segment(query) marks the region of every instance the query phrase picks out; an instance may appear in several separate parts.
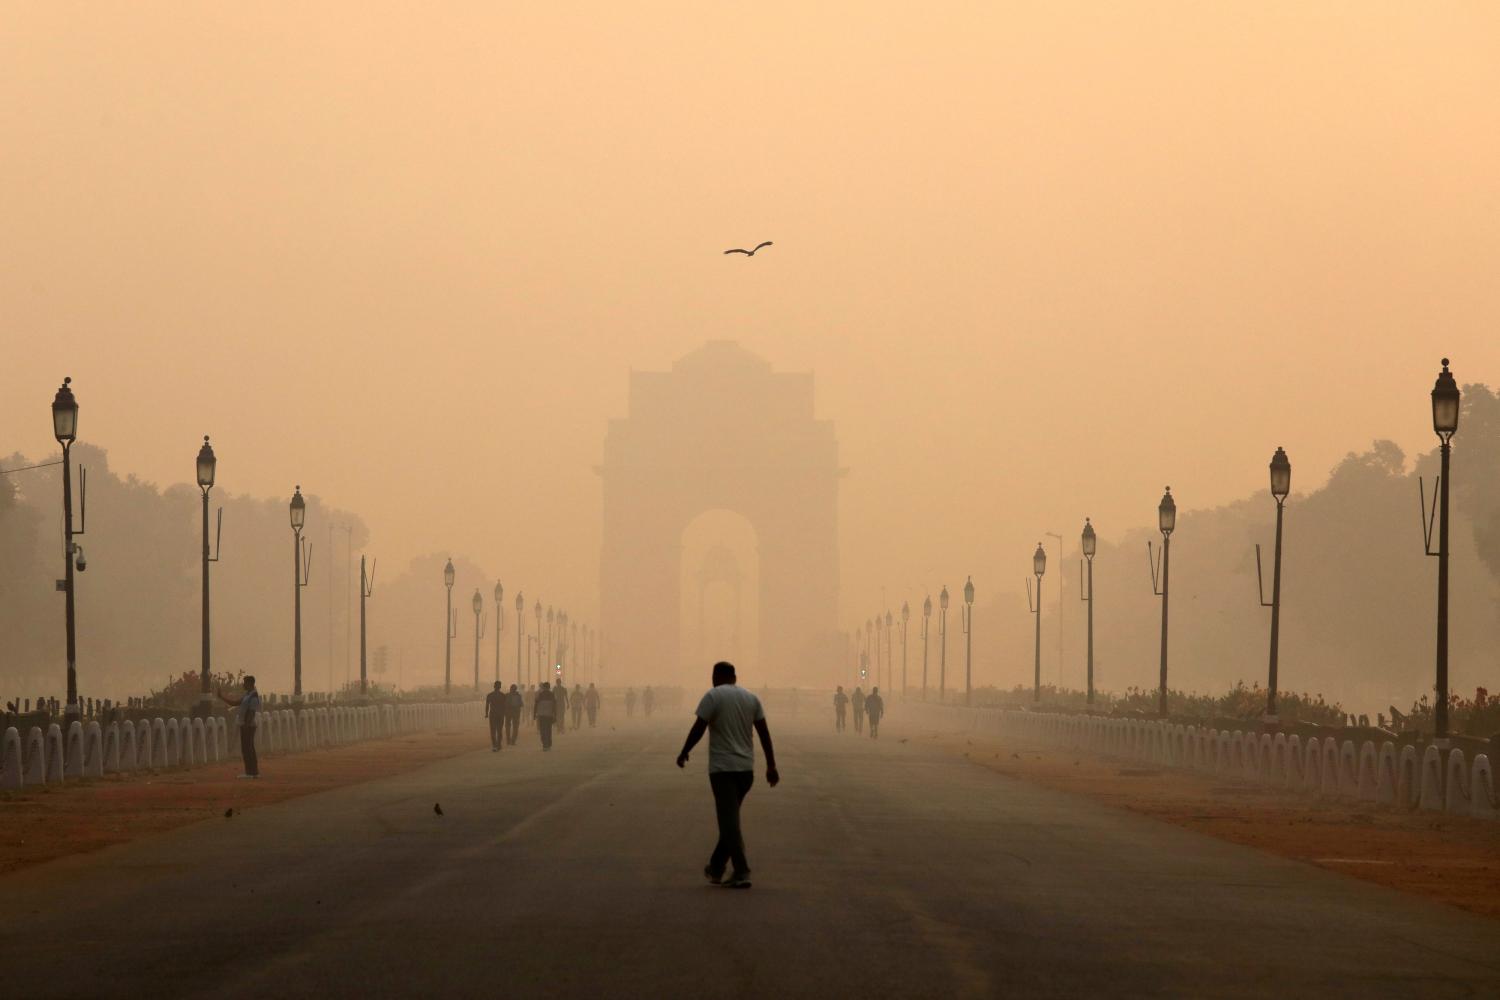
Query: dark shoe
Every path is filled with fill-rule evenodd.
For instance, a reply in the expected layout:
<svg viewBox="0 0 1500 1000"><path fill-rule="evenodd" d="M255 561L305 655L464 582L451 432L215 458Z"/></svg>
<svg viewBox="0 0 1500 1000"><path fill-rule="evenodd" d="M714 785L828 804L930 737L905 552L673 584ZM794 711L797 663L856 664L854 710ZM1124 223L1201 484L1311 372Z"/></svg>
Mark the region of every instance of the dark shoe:
<svg viewBox="0 0 1500 1000"><path fill-rule="evenodd" d="M718 885L723 882L723 876L722 872L718 873L714 872L711 865L706 865L703 872L705 877L711 884Z"/></svg>
<svg viewBox="0 0 1500 1000"><path fill-rule="evenodd" d="M733 888L747 888L751 887L751 883L749 879L750 872L747 870L742 872L738 871L733 872L721 883L724 887Z"/></svg>

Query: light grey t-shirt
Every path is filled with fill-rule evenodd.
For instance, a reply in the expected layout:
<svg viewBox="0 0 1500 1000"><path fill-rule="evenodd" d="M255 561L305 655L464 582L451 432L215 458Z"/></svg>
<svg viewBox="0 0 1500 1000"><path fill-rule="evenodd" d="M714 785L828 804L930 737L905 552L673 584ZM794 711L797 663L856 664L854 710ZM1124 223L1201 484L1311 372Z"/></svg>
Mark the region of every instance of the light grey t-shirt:
<svg viewBox="0 0 1500 1000"><path fill-rule="evenodd" d="M709 748L709 773L754 771L754 755L752 739L753 724L766 718L758 697L751 692L734 684L721 684L710 689L703 697L696 710L697 717L707 723L710 731Z"/></svg>

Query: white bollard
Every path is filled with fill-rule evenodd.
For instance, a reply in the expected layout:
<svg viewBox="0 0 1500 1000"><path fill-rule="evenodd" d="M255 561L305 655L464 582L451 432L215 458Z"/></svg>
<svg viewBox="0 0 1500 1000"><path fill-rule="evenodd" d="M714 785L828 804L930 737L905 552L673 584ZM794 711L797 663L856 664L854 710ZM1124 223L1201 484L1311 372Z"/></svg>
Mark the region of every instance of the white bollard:
<svg viewBox="0 0 1500 1000"><path fill-rule="evenodd" d="M104 733L104 750L103 769L105 773L117 773L120 769L120 756L121 734L119 723L115 722L110 724Z"/></svg>
<svg viewBox="0 0 1500 1000"><path fill-rule="evenodd" d="M83 728L81 722L76 720L69 723L66 746L64 753L64 773L66 778L79 778L83 777L84 749Z"/></svg>
<svg viewBox="0 0 1500 1000"><path fill-rule="evenodd" d="M1424 752L1421 765L1420 808L1424 810L1441 811L1445 806L1440 752L1435 746L1429 745Z"/></svg>
<svg viewBox="0 0 1500 1000"><path fill-rule="evenodd" d="M152 750L151 763L154 768L164 768L168 766L169 753L166 723L162 718L156 717L151 722L151 734Z"/></svg>
<svg viewBox="0 0 1500 1000"><path fill-rule="evenodd" d="M64 776L64 762L65 754L61 727L56 723L51 723L48 728L46 734L46 753L45 758L47 770L46 778L47 782L62 783Z"/></svg>
<svg viewBox="0 0 1500 1000"><path fill-rule="evenodd" d="M1322 779L1320 789L1320 793L1326 797L1337 797L1339 785L1339 752L1337 741L1331 736L1326 738L1322 741L1320 766Z"/></svg>
<svg viewBox="0 0 1500 1000"><path fill-rule="evenodd" d="M1358 753L1352 740L1345 740L1339 749L1339 759L1337 789L1339 796L1352 799L1358 798Z"/></svg>
<svg viewBox="0 0 1500 1000"><path fill-rule="evenodd" d="M1361 801L1378 802L1379 768L1378 753L1373 742L1366 741L1360 745L1358 763L1357 796Z"/></svg>
<svg viewBox="0 0 1500 1000"><path fill-rule="evenodd" d="M45 785L48 775L46 741L40 727L34 726L28 732L25 745L25 752L23 781L24 785Z"/></svg>
<svg viewBox="0 0 1500 1000"><path fill-rule="evenodd" d="M0 741L0 789L18 789L22 787L22 749L19 731L14 727L8 727Z"/></svg>
<svg viewBox="0 0 1500 1000"><path fill-rule="evenodd" d="M211 759L209 752L204 721L201 717L197 717L192 720L191 736L194 749L194 755L198 764L208 764Z"/></svg>
<svg viewBox="0 0 1500 1000"><path fill-rule="evenodd" d="M103 777L103 759L104 751L101 727L97 721L90 721L88 728L84 731L82 761L82 777Z"/></svg>
<svg viewBox="0 0 1500 1000"><path fill-rule="evenodd" d="M178 720L174 717L165 721L164 728L164 743L166 755L166 766L173 767L178 766L181 762L181 746Z"/></svg>
<svg viewBox="0 0 1500 1000"><path fill-rule="evenodd" d="M1378 752L1376 790L1376 801L1385 805L1396 805L1398 800L1398 761L1395 744L1390 741L1384 741Z"/></svg>
<svg viewBox="0 0 1500 1000"><path fill-rule="evenodd" d="M137 751L136 728L131 722L127 721L119 724L120 732L118 766L121 771L131 771L137 768Z"/></svg>
<svg viewBox="0 0 1500 1000"><path fill-rule="evenodd" d="M1469 786L1469 772L1462 749L1454 748L1449 751L1446 771L1444 807L1447 812L1467 815L1472 813L1471 796Z"/></svg>

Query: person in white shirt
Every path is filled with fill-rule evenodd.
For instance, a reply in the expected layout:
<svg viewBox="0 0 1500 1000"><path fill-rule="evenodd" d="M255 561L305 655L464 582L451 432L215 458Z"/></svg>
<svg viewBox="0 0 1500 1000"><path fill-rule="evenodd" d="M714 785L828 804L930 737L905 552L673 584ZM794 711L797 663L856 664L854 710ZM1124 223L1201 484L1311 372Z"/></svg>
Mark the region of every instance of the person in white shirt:
<svg viewBox="0 0 1500 1000"><path fill-rule="evenodd" d="M779 781L771 738L761 702L754 694L737 686L734 665L721 661L713 666L713 687L703 697L696 710L696 719L675 762L679 768L685 767L691 753L706 731L710 733L709 774L720 835L704 873L712 884L748 888L750 869L745 855L740 820L741 804L754 782L754 753L751 730L758 734L766 759L766 779L773 788ZM734 866L727 880L724 875L726 864L732 861Z"/></svg>

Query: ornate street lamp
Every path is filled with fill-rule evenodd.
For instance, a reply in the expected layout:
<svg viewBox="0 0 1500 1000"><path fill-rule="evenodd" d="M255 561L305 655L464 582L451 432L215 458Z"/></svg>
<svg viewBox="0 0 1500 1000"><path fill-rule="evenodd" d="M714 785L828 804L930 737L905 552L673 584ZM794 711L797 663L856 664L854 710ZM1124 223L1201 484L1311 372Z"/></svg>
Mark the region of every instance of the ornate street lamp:
<svg viewBox="0 0 1500 1000"><path fill-rule="evenodd" d="M922 679L922 701L927 701L928 677L928 651L929 627L932 614L932 600L930 594L925 597L923 608L923 619L920 626L920 636L923 642Z"/></svg>
<svg viewBox="0 0 1500 1000"><path fill-rule="evenodd" d="M1040 541L1033 556L1033 571L1036 581L1034 606L1033 607L1031 580L1026 580L1027 588L1028 608L1035 616L1034 694L1034 702L1040 702L1040 648L1042 581L1046 568L1046 554Z"/></svg>
<svg viewBox="0 0 1500 1000"><path fill-rule="evenodd" d="M482 618L484 603L480 592L477 587L471 599L471 605L475 619L474 672L474 688L477 693L480 689L479 674L480 648L480 642L483 636L484 625Z"/></svg>
<svg viewBox="0 0 1500 1000"><path fill-rule="evenodd" d="M294 701L300 702L302 697L302 633L301 592L307 585L310 572L310 560L311 542L302 537L306 515L306 505L297 484L289 505L289 521L294 534L294 676L293 695Z"/></svg>
<svg viewBox="0 0 1500 1000"><path fill-rule="evenodd" d="M1167 717L1168 679L1168 628L1170 537L1175 528L1176 506L1168 486L1158 508L1159 527L1163 540L1161 555L1159 562L1160 570L1158 583L1157 561L1152 555L1148 540L1148 558L1151 562L1153 592L1161 598L1162 614L1160 653L1159 714L1163 717Z"/></svg>
<svg viewBox="0 0 1500 1000"><path fill-rule="evenodd" d="M64 731L70 722L81 718L81 707L78 701L76 675L76 635L75 570L82 572L86 564L82 550L74 541L75 536L84 534L85 519L86 474L81 472L83 486L80 497L80 523L76 530L73 524L70 449L77 437L78 404L70 387L71 378L65 378L52 403L54 436L62 447L64 524L65 540L65 575L59 586L65 596L66 658L67 662L65 718Z"/></svg>
<svg viewBox="0 0 1500 1000"><path fill-rule="evenodd" d="M1261 546L1256 546L1258 595L1262 607L1271 607L1271 623L1268 674L1267 707L1263 722L1268 727L1278 724L1277 705L1279 642L1279 618L1281 594L1282 548L1284 504L1290 490L1291 465L1283 448L1278 447L1269 464L1271 493L1276 503L1276 527L1273 564L1273 591L1270 603L1265 600L1261 570Z"/></svg>
<svg viewBox="0 0 1500 1000"><path fill-rule="evenodd" d="M366 557L362 553L361 560L360 608L360 683L361 697L367 696L368 689L366 655L367 647L367 631L366 600L373 595L373 581L375 573L375 560L370 564L368 575L366 571Z"/></svg>
<svg viewBox="0 0 1500 1000"><path fill-rule="evenodd" d="M1438 549L1434 553L1431 546L1432 518L1425 509L1425 490L1422 489L1426 552L1430 556L1436 555L1439 561L1436 651L1436 700L1434 718L1434 742L1445 750L1448 744L1448 689L1449 517L1451 439L1457 431L1460 413L1461 393L1449 368L1449 359L1445 358L1431 394L1433 428L1440 441L1440 474L1436 485L1437 501L1433 512L1438 522Z"/></svg>
<svg viewBox="0 0 1500 1000"><path fill-rule="evenodd" d="M211 554L209 532L209 493L215 484L216 458L208 436L205 436L196 461L196 480L202 495L202 535L201 574L202 586L200 698L199 713L206 718L209 714L212 701L211 680L210 601L210 564L219 558ZM222 525L222 506L218 515L220 537Z"/></svg>
<svg viewBox="0 0 1500 1000"><path fill-rule="evenodd" d="M495 680L500 681L501 642L504 625L503 602L504 590L502 584L497 580L494 590L494 600L497 616L497 629L495 635L496 646L495 651Z"/></svg>
<svg viewBox="0 0 1500 1000"><path fill-rule="evenodd" d="M961 623L966 641L966 676L965 705L969 706L971 702L972 620L972 612L975 592L971 576L966 581L963 593L965 605L961 610L962 619Z"/></svg>
<svg viewBox="0 0 1500 1000"><path fill-rule="evenodd" d="M517 654L516 655L516 683L523 686L525 682L522 673L522 647L526 631L524 619L524 613L525 605L523 592L518 591L515 601Z"/></svg>
<svg viewBox="0 0 1500 1000"><path fill-rule="evenodd" d="M1096 534L1087 516L1081 538L1081 548L1083 556L1087 563L1087 594L1081 594L1081 598L1087 605L1087 686L1086 703L1091 706L1094 702L1093 611L1093 590L1092 567L1097 545Z"/></svg>
<svg viewBox="0 0 1500 1000"><path fill-rule="evenodd" d="M902 659L903 672L902 697L904 701L908 691L908 672L907 668L908 660L908 626L910 615L909 602L904 600L901 609L901 633L903 654Z"/></svg>
<svg viewBox="0 0 1500 1000"><path fill-rule="evenodd" d="M940 593L939 601L940 607L939 637L940 641L940 703L945 703L946 659L946 616L949 605L949 595L945 584Z"/></svg>
<svg viewBox="0 0 1500 1000"><path fill-rule="evenodd" d="M536 649L537 668L534 679L530 667L530 654L528 650L528 684L535 682L539 685L542 674L542 666L541 661L544 655L542 626L543 622L543 608L538 598L535 604L534 611L536 622L535 640Z"/></svg>
<svg viewBox="0 0 1500 1000"><path fill-rule="evenodd" d="M452 641L456 636L456 613L452 606L452 590L455 579L455 570L450 557L447 561L443 573L444 583L447 591L445 619L445 696L451 694L451 661Z"/></svg>
<svg viewBox="0 0 1500 1000"><path fill-rule="evenodd" d="M893 681L892 672L893 647L892 642L892 630L894 618L891 612L887 609L885 617L886 679L888 693Z"/></svg>

